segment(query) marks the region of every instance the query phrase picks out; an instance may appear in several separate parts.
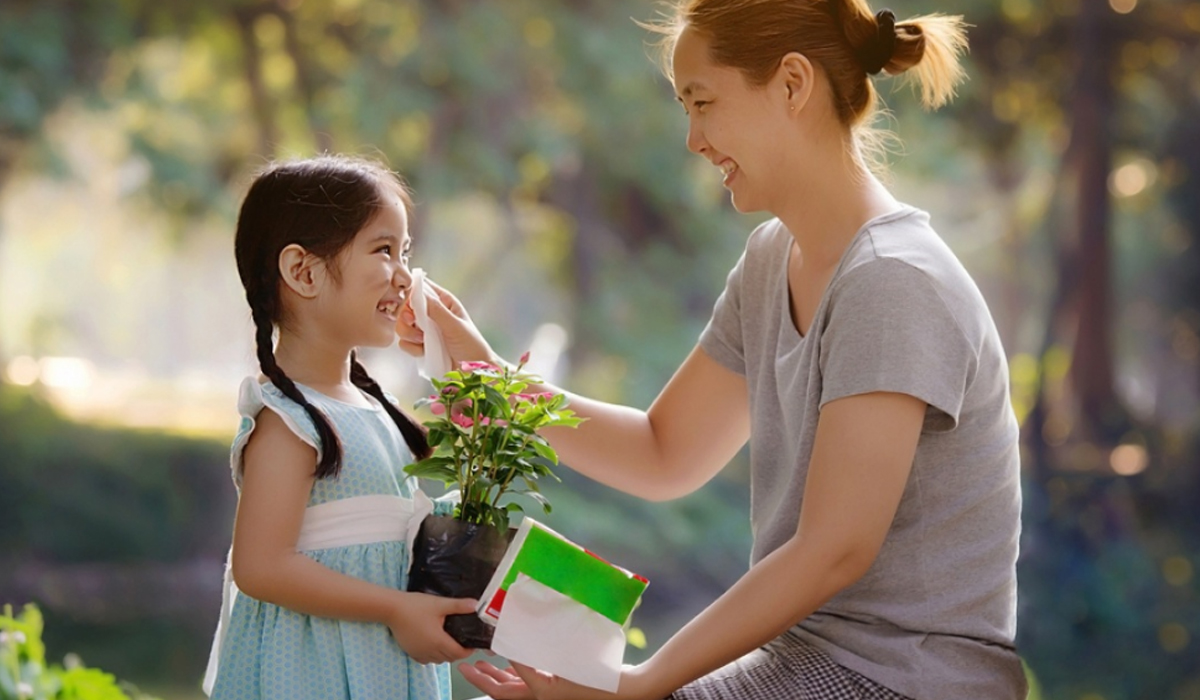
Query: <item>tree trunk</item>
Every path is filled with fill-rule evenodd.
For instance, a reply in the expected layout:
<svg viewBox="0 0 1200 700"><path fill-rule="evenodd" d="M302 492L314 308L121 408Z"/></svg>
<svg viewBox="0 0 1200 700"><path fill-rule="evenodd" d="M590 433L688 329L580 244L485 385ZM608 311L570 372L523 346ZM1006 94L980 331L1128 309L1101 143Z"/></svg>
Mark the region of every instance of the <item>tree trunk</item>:
<svg viewBox="0 0 1200 700"><path fill-rule="evenodd" d="M253 112L259 128L259 154L265 156L273 156L277 145L280 141L274 107L262 78L261 61L261 53L254 30L254 23L261 14L261 10L254 8L241 8L233 12L242 46L244 73L250 93Z"/></svg>
<svg viewBox="0 0 1200 700"><path fill-rule="evenodd" d="M1111 12L1105 3L1095 0L1086 0L1081 5L1075 32L1078 66L1071 119L1072 146L1069 151L1077 190L1075 231L1071 238L1075 285L1068 303L1065 331L1071 334L1072 356L1070 383L1084 438L1112 444L1119 440L1127 422L1114 390L1114 359L1112 335L1112 314L1109 174L1112 168L1111 137L1111 116L1114 110L1111 57L1111 42L1107 41L1111 25Z"/></svg>

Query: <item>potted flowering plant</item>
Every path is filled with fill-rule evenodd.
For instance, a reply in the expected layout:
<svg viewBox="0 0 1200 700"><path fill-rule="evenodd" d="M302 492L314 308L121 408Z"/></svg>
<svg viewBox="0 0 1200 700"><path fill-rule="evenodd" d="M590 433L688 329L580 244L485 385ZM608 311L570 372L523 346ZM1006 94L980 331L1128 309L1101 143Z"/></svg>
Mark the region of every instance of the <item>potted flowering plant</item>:
<svg viewBox="0 0 1200 700"><path fill-rule="evenodd" d="M480 597L504 554L511 534L509 526L510 514L525 510L506 496L523 495L538 503L549 514L551 506L540 491L538 480L544 477L557 479L551 468L559 463L556 452L536 431L551 426L576 426L583 421L567 408L567 397L560 393L527 391L541 379L522 370L530 357L527 352L514 369L483 362L465 362L439 379L431 379L437 393L418 401L416 407L429 407L434 418L424 422L433 454L404 468L409 475L437 480L457 489L458 499L452 515L430 515L422 524L415 543L408 590L457 597ZM490 644L492 628L474 615L454 615L447 617L446 630L465 647L485 648Z"/></svg>

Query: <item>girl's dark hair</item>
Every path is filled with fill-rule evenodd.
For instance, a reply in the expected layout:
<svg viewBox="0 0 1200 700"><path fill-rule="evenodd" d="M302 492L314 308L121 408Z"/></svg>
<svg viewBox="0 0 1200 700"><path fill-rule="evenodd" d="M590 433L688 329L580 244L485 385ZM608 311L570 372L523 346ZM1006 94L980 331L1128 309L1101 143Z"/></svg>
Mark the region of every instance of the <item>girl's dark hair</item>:
<svg viewBox="0 0 1200 700"><path fill-rule="evenodd" d="M257 356L262 371L286 396L303 407L315 425L322 449L315 474L317 478L334 477L340 472L342 453L341 441L328 418L309 402L275 361L273 339L274 326L284 321L280 292L281 277L278 261L283 248L293 244L330 263L381 210L390 195L398 195L408 210L413 202L402 180L395 173L373 161L342 156L323 156L309 159L274 163L258 174L251 185L240 210L235 237L235 259L256 329ZM380 402L397 425L411 452L419 459L431 454L424 427L392 403L351 353L351 381ZM330 264L330 274L337 280L338 265Z"/></svg>

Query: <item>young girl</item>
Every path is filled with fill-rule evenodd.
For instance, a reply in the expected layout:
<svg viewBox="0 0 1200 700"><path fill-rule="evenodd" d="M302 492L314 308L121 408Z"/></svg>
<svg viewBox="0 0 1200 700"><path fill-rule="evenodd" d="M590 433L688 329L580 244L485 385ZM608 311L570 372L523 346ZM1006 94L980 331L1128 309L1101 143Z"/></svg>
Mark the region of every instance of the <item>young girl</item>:
<svg viewBox="0 0 1200 700"><path fill-rule="evenodd" d="M396 319L410 289L408 213L412 201L396 175L374 163L337 156L272 165L254 181L241 208L235 240L236 262L257 331L257 353L263 377L246 379L238 397L243 424L233 444L231 464L239 498L225 599L204 688L215 700L280 698L449 700L449 662L470 654L442 630L445 615L474 612L474 601L405 592L411 538L433 504L402 474L403 465L429 452L422 428L396 406L354 357L358 346L387 346L394 342Z"/></svg>
<svg viewBox="0 0 1200 700"><path fill-rule="evenodd" d="M1024 699L1026 682L1015 650L1017 549L1020 520L1018 428L1011 408L1004 351L983 298L963 267L931 226L929 214L899 202L872 174L864 154L876 101L872 75L912 70L928 106L944 103L962 74L957 58L966 43L960 18L937 16L900 21L889 11L872 12L863 0L680 0L664 32L675 93L689 117L686 147L720 169L736 209L774 215L753 232L696 347L646 412L573 396L571 407L588 421L575 430L545 433L565 464L605 484L651 500L677 498L703 485L749 440L751 460L752 567L734 586L641 664L624 670L617 698L690 700L897 700ZM612 698L519 666L516 675L482 662L462 668L465 677L496 698ZM428 305L453 360L498 360L453 297ZM423 336L406 327L402 346L419 355Z"/></svg>

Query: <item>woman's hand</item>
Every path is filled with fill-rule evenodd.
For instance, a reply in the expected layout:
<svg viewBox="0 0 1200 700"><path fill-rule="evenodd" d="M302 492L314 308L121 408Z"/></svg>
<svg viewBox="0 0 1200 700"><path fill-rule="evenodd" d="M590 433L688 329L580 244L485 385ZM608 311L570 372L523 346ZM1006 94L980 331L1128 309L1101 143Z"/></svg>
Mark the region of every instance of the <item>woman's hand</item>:
<svg viewBox="0 0 1200 700"><path fill-rule="evenodd" d="M637 673L639 667L626 666L622 674L619 690L615 694L581 685L539 670L514 662L508 670L502 670L485 661L478 661L474 665L460 664L458 669L465 679L490 697L499 700L632 700L644 698L652 700L665 694L654 695L638 691L643 679Z"/></svg>
<svg viewBox="0 0 1200 700"><path fill-rule="evenodd" d="M472 652L459 644L443 630L445 616L455 614L474 614L478 602L470 599L448 598L421 593L403 592L401 604L396 606L396 612L388 622L388 626L397 643L407 654L419 663L439 663L462 660Z"/></svg>
<svg viewBox="0 0 1200 700"><path fill-rule="evenodd" d="M445 346L454 365L466 361L484 361L502 365L503 360L496 355L473 322L462 303L446 289L426 278L425 283L437 293L427 298L427 312L430 320L440 328ZM402 310L396 328L399 338L398 346L407 353L415 357L422 357L424 353L424 334L416 325L416 319L409 301Z"/></svg>

